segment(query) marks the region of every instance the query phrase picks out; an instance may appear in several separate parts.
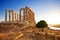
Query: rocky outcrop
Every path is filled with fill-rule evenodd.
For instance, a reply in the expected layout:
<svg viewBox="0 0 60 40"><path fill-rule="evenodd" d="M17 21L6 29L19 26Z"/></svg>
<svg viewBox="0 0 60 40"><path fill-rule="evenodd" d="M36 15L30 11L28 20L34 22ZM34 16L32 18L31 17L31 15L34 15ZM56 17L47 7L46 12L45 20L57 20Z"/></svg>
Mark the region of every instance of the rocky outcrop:
<svg viewBox="0 0 60 40"><path fill-rule="evenodd" d="M58 34L58 31L54 32L56 31L45 28L42 30L44 30L43 33L41 28L36 28L35 24L30 22L31 23L27 22L22 23L24 22L18 23L14 22L16 23L0 23L0 40L60 40L60 34Z"/></svg>

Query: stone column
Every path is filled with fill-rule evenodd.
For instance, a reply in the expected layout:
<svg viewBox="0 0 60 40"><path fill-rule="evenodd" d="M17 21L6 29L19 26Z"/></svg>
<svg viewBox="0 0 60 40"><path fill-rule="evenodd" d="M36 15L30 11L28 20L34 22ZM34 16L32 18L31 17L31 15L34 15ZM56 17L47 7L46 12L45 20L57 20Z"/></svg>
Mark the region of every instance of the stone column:
<svg viewBox="0 0 60 40"><path fill-rule="evenodd" d="M25 9L23 9L23 20L25 20Z"/></svg>
<svg viewBox="0 0 60 40"><path fill-rule="evenodd" d="M15 19L17 22L18 18L17 20L18 16L16 12L15 13Z"/></svg>
<svg viewBox="0 0 60 40"><path fill-rule="evenodd" d="M9 12L9 21L11 21L11 20L10 9Z"/></svg>
<svg viewBox="0 0 60 40"><path fill-rule="evenodd" d="M12 21L14 21L15 20L14 15L14 11L12 9Z"/></svg>
<svg viewBox="0 0 60 40"><path fill-rule="evenodd" d="M9 10L5 10L5 21L7 21L7 11Z"/></svg>
<svg viewBox="0 0 60 40"><path fill-rule="evenodd" d="M26 15L25 18L26 16L26 21L28 17L28 10L27 9L29 8L25 7L26 13L25 11Z"/></svg>
<svg viewBox="0 0 60 40"><path fill-rule="evenodd" d="M18 13L17 15L17 22L18 20Z"/></svg>
<svg viewBox="0 0 60 40"><path fill-rule="evenodd" d="M16 20L16 12L15 14L15 22Z"/></svg>
<svg viewBox="0 0 60 40"><path fill-rule="evenodd" d="M21 9L20 9L19 20L20 22L21 20Z"/></svg>

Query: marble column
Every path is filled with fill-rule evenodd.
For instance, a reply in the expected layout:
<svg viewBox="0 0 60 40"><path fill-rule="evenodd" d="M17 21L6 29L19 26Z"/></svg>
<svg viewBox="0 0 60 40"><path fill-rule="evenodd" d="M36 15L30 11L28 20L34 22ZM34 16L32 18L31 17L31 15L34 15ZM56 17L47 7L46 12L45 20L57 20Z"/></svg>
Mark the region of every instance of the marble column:
<svg viewBox="0 0 60 40"><path fill-rule="evenodd" d="M15 14L15 22L16 20L16 12Z"/></svg>
<svg viewBox="0 0 60 40"><path fill-rule="evenodd" d="M15 15L13 9L12 12L12 21L14 21L15 20L14 15Z"/></svg>
<svg viewBox="0 0 60 40"><path fill-rule="evenodd" d="M9 21L11 21L11 20L10 9L9 12Z"/></svg>
<svg viewBox="0 0 60 40"><path fill-rule="evenodd" d="M25 20L25 9L23 9L23 20Z"/></svg>
<svg viewBox="0 0 60 40"><path fill-rule="evenodd" d="M19 21L21 21L21 8L20 10Z"/></svg>
<svg viewBox="0 0 60 40"><path fill-rule="evenodd" d="M18 13L17 15L17 22L18 20Z"/></svg>
<svg viewBox="0 0 60 40"><path fill-rule="evenodd" d="M28 17L28 12L27 7L25 7L26 13L25 11L26 15L25 18L26 16L26 21Z"/></svg>
<svg viewBox="0 0 60 40"><path fill-rule="evenodd" d="M5 21L7 21L7 11L9 10L5 10Z"/></svg>

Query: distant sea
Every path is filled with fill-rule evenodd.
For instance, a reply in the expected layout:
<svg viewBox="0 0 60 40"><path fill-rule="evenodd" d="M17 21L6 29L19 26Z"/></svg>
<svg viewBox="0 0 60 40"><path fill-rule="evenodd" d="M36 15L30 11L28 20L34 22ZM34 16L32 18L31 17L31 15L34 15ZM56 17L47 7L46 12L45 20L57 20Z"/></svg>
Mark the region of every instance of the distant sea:
<svg viewBox="0 0 60 40"><path fill-rule="evenodd" d="M52 26L52 25L47 26L51 29L56 30L60 30L60 28Z"/></svg>

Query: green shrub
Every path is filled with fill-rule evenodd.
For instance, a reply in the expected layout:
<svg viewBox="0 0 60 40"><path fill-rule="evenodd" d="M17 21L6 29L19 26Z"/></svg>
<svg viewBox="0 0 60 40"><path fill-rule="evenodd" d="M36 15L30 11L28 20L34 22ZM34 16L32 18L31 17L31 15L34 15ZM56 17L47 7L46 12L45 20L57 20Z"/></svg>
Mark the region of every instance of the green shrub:
<svg viewBox="0 0 60 40"><path fill-rule="evenodd" d="M36 25L36 27L40 28L44 28L48 26L47 22L43 20L39 21Z"/></svg>

